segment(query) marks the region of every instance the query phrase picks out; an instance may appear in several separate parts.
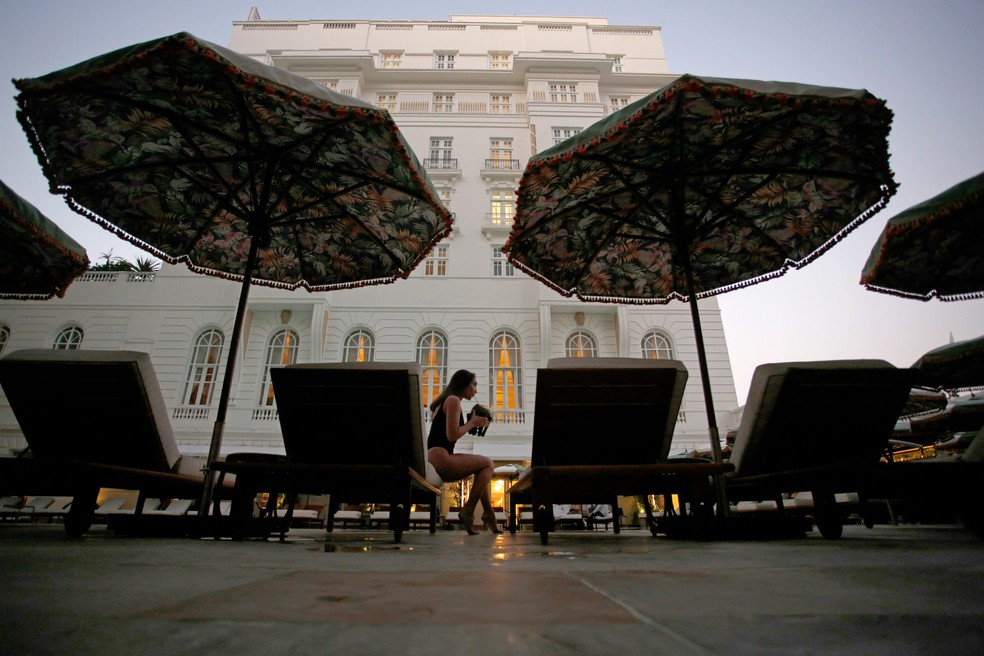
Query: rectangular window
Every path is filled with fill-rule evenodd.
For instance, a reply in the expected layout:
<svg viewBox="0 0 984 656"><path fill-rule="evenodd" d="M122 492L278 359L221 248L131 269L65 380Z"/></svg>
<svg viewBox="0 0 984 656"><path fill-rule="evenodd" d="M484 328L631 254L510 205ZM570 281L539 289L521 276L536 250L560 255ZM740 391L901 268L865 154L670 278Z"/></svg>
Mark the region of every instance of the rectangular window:
<svg viewBox="0 0 984 656"><path fill-rule="evenodd" d="M378 94L376 105L390 112L394 112L396 110L397 96L396 94Z"/></svg>
<svg viewBox="0 0 984 656"><path fill-rule="evenodd" d="M447 137L431 137L430 142L428 159L433 163L440 167L439 162L446 162L452 159L452 150L453 138Z"/></svg>
<svg viewBox="0 0 984 656"><path fill-rule="evenodd" d="M577 85L573 83L550 83L549 88L550 102L555 103L574 103L578 102L577 97Z"/></svg>
<svg viewBox="0 0 984 656"><path fill-rule="evenodd" d="M331 90L336 91L338 90L338 80L329 80L325 81L321 81L320 84L325 87Z"/></svg>
<svg viewBox="0 0 984 656"><path fill-rule="evenodd" d="M447 276L448 252L448 246L443 244L437 244L434 248L424 262L424 276Z"/></svg>
<svg viewBox="0 0 984 656"><path fill-rule="evenodd" d="M491 193L491 209L490 220L493 225L498 226L508 226L513 220L515 213L515 196L512 192L503 190L493 190Z"/></svg>
<svg viewBox="0 0 984 656"><path fill-rule="evenodd" d="M491 70L510 70L510 53L490 53L489 58Z"/></svg>
<svg viewBox="0 0 984 656"><path fill-rule="evenodd" d="M501 246L494 246L492 249L492 275L496 277L510 276L514 276L515 269L503 253Z"/></svg>
<svg viewBox="0 0 984 656"><path fill-rule="evenodd" d="M611 59L613 59L613 63L612 72L619 73L623 71L622 56L615 56Z"/></svg>
<svg viewBox="0 0 984 656"><path fill-rule="evenodd" d="M383 69L396 69L400 68L402 53L398 51L385 51L380 53L381 60Z"/></svg>
<svg viewBox="0 0 984 656"><path fill-rule="evenodd" d="M435 69L453 69L455 61L455 54L445 53L435 54Z"/></svg>
<svg viewBox="0 0 984 656"><path fill-rule="evenodd" d="M451 205L451 188L438 188L439 198L443 204L446 208L450 209Z"/></svg>
<svg viewBox="0 0 984 656"><path fill-rule="evenodd" d="M507 95L491 95L491 113L511 113L511 96Z"/></svg>
<svg viewBox="0 0 984 656"><path fill-rule="evenodd" d="M577 134L582 130L578 127L552 127L553 137L553 144L556 145Z"/></svg>
<svg viewBox="0 0 984 656"><path fill-rule="evenodd" d="M451 113L453 110L454 98L454 94L434 94L433 99L433 111L439 113Z"/></svg>
<svg viewBox="0 0 984 656"><path fill-rule="evenodd" d="M490 158L495 161L503 161L507 162L512 159L513 149L513 144L512 139L502 139L496 138L490 140Z"/></svg>
<svg viewBox="0 0 984 656"><path fill-rule="evenodd" d="M629 104L629 98L626 96L611 96L609 99L610 109L610 113L613 113L625 107Z"/></svg>

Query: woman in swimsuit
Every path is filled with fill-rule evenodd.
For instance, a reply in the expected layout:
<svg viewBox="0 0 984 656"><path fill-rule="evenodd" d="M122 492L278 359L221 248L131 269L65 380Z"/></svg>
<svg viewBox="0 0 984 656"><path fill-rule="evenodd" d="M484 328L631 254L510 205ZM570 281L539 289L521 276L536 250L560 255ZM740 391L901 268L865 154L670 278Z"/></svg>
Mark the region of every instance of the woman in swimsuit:
<svg viewBox="0 0 984 656"><path fill-rule="evenodd" d="M474 428L483 428L489 424L490 419L471 413L466 422L461 405L461 399L471 400L477 393L477 376L470 371L459 370L452 377L446 388L429 406L434 416L428 437L428 459L444 482L454 482L475 475L469 498L457 515L470 535L478 534L473 527L475 510L480 500L483 507L482 521L494 534L503 532L498 528L490 496L490 483L493 473L494 464L491 458L475 454L454 454L455 443Z"/></svg>

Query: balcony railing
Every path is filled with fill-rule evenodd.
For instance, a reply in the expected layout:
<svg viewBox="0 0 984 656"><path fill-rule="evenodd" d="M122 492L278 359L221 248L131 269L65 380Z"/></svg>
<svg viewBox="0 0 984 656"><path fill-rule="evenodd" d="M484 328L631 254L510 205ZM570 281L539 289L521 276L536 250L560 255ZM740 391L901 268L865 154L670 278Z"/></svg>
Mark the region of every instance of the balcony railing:
<svg viewBox="0 0 984 656"><path fill-rule="evenodd" d="M457 158L441 158L437 159L424 159L423 164L426 169L437 170L456 170L459 168Z"/></svg>
<svg viewBox="0 0 984 656"><path fill-rule="evenodd" d="M520 171L520 162L516 159L485 159L485 170L512 171Z"/></svg>
<svg viewBox="0 0 984 656"><path fill-rule="evenodd" d="M185 407L178 407L173 409L172 419L179 420L208 420L210 412L210 406L187 406Z"/></svg>
<svg viewBox="0 0 984 656"><path fill-rule="evenodd" d="M265 407L258 407L253 409L252 414L252 421L257 422L265 422L276 421L279 415L276 407L263 406Z"/></svg>

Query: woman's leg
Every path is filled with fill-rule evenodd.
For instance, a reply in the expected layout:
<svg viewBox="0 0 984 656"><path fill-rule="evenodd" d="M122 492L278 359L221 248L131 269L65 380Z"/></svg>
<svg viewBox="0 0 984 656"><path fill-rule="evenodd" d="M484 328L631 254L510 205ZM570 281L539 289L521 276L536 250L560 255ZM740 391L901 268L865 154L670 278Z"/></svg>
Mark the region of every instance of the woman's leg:
<svg viewBox="0 0 984 656"><path fill-rule="evenodd" d="M489 457L473 454L448 454L446 450L436 447L428 450L428 458L443 481L450 482L460 480L474 474L475 477L469 497L463 507L473 513L480 501L486 512L492 512L492 505L490 495L490 484L494 471L494 463Z"/></svg>

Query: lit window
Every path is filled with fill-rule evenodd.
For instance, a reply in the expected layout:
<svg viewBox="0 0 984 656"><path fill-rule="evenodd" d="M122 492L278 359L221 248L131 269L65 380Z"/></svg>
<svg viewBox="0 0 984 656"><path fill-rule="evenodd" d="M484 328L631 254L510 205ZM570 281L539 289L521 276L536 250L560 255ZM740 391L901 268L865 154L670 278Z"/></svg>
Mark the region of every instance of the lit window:
<svg viewBox="0 0 984 656"><path fill-rule="evenodd" d="M492 273L494 277L513 276L515 269L503 252L501 246L492 246Z"/></svg>
<svg viewBox="0 0 984 656"><path fill-rule="evenodd" d="M612 59L612 71L618 73L623 71L622 56L614 56Z"/></svg>
<svg viewBox="0 0 984 656"><path fill-rule="evenodd" d="M491 209L490 220L493 225L500 226L506 226L512 223L515 213L515 195L512 191L502 190L491 190Z"/></svg>
<svg viewBox="0 0 984 656"><path fill-rule="evenodd" d="M422 382L421 397L423 406L427 407L442 391L447 379L447 368L448 340L444 334L436 330L431 330L421 335L417 342L417 361L420 365L422 370Z"/></svg>
<svg viewBox="0 0 984 656"><path fill-rule="evenodd" d="M490 68L493 70L510 70L510 53L489 53Z"/></svg>
<svg viewBox="0 0 984 656"><path fill-rule="evenodd" d="M455 54L445 53L439 53L435 55L435 69L453 69L455 62Z"/></svg>
<svg viewBox="0 0 984 656"><path fill-rule="evenodd" d="M577 134L581 131L582 128L576 127L556 127L552 129L553 135L553 143L556 145Z"/></svg>
<svg viewBox="0 0 984 656"><path fill-rule="evenodd" d="M377 94L377 106L390 112L396 111L397 95L395 94Z"/></svg>
<svg viewBox="0 0 984 656"><path fill-rule="evenodd" d="M56 350L74 350L79 348L83 339L83 331L81 327L77 326L72 326L59 333L55 339L53 347Z"/></svg>
<svg viewBox="0 0 984 656"><path fill-rule="evenodd" d="M520 418L517 413L511 412L522 408L521 360L520 343L518 337L509 330L500 330L490 340L489 399L491 407L504 412L496 412L497 418L501 416L506 423L516 423Z"/></svg>
<svg viewBox="0 0 984 656"><path fill-rule="evenodd" d="M321 81L320 84L325 87L331 90L336 91L338 90L338 80L329 80L325 81Z"/></svg>
<svg viewBox="0 0 984 656"><path fill-rule="evenodd" d="M434 94L433 101L434 112L439 113L450 113L453 111L454 99L454 94Z"/></svg>
<svg viewBox="0 0 984 656"><path fill-rule="evenodd" d="M452 192L450 188L444 187L439 187L438 192L439 198L444 206L450 210L451 204Z"/></svg>
<svg viewBox="0 0 984 656"><path fill-rule="evenodd" d="M444 244L437 244L434 248L424 262L424 275L429 276L447 276L448 252L448 246Z"/></svg>
<svg viewBox="0 0 984 656"><path fill-rule="evenodd" d="M644 358L649 359L673 359L673 351L669 339L664 335L655 331L651 331L644 336L642 343L642 353Z"/></svg>
<svg viewBox="0 0 984 656"><path fill-rule="evenodd" d="M211 401L218 374L218 366L224 339L223 333L217 329L207 329L199 335L192 350L182 401L183 406L209 406Z"/></svg>
<svg viewBox="0 0 984 656"><path fill-rule="evenodd" d="M583 331L575 331L567 338L566 345L566 356L570 357L578 358L597 357L597 348L593 336Z"/></svg>
<svg viewBox="0 0 984 656"><path fill-rule="evenodd" d="M343 358L343 362L369 362L373 361L374 349L374 338L372 334L366 330L360 329L351 333L346 340L344 349Z"/></svg>
<svg viewBox="0 0 984 656"><path fill-rule="evenodd" d="M381 52L382 69L398 69L400 66L402 53L390 51L388 52Z"/></svg>
<svg viewBox="0 0 984 656"><path fill-rule="evenodd" d="M299 346L299 339L297 333L290 329L281 329L272 336L269 342L261 381L259 402L258 406L274 406L275 396L270 371L274 367L291 365L295 363Z"/></svg>
<svg viewBox="0 0 984 656"><path fill-rule="evenodd" d="M6 326L0 326L0 354L1 356L9 339L10 333L10 329Z"/></svg>
<svg viewBox="0 0 984 656"><path fill-rule="evenodd" d="M511 96L507 95L491 95L491 113L511 113Z"/></svg>
<svg viewBox="0 0 984 656"><path fill-rule="evenodd" d="M549 83L550 102L555 103L577 103L577 88L576 84L570 83Z"/></svg>
<svg viewBox="0 0 984 656"><path fill-rule="evenodd" d="M513 143L512 139L495 138L490 140L490 159L487 167L492 170L513 170Z"/></svg>

